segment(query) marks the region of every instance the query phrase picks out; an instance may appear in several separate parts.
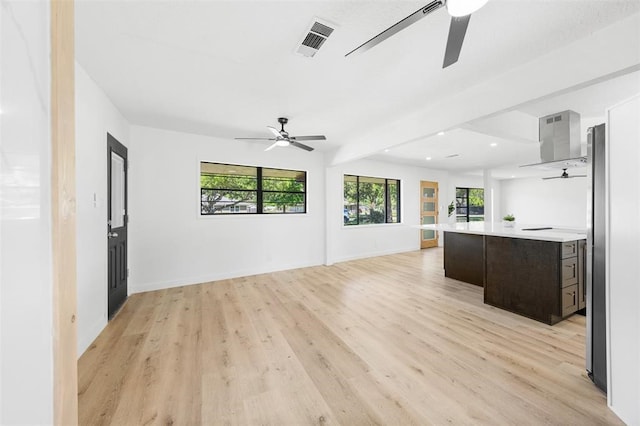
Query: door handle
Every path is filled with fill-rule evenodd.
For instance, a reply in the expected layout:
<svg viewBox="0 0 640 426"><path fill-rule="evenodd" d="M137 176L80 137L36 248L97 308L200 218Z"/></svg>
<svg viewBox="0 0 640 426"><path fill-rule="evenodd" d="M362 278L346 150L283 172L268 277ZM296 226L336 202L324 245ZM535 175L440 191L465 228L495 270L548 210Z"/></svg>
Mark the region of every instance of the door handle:
<svg viewBox="0 0 640 426"><path fill-rule="evenodd" d="M118 233L114 232L108 232L108 238L113 238L118 237Z"/></svg>

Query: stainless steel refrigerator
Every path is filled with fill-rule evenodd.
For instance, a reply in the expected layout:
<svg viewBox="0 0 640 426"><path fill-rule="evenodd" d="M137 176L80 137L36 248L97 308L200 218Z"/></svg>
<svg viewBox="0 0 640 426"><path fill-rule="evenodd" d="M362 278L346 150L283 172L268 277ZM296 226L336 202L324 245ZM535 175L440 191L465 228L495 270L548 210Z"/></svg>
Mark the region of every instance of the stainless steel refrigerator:
<svg viewBox="0 0 640 426"><path fill-rule="evenodd" d="M590 184L588 207L587 227L586 296L586 320L587 324L586 337L586 367L589 376L596 386L605 392L607 391L606 342L606 306L605 277L605 180L605 124L601 124L588 129L587 162L588 175Z"/></svg>

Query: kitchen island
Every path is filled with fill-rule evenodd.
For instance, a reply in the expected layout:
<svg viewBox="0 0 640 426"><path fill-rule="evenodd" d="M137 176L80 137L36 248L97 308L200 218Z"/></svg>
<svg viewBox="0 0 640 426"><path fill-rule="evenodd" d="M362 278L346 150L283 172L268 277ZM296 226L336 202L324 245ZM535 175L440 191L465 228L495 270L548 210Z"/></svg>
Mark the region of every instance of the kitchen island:
<svg viewBox="0 0 640 426"><path fill-rule="evenodd" d="M479 222L423 225L423 229L434 229L444 232L444 262L445 276L484 287L484 303L514 312L548 324L554 324L583 308L585 303L584 280L584 251L586 234L584 230L544 226L505 226L501 223Z"/></svg>

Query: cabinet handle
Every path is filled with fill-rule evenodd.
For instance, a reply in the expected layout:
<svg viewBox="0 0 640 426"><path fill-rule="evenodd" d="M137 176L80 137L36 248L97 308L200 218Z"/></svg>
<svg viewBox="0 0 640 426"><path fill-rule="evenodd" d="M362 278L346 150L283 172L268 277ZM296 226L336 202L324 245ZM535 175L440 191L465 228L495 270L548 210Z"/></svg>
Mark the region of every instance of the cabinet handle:
<svg viewBox="0 0 640 426"><path fill-rule="evenodd" d="M573 305L576 305L576 293L574 290L573 295Z"/></svg>
<svg viewBox="0 0 640 426"><path fill-rule="evenodd" d="M570 264L567 264L563 266L566 268L571 268L572 270L572 277L575 277L576 275L576 264L574 263Z"/></svg>

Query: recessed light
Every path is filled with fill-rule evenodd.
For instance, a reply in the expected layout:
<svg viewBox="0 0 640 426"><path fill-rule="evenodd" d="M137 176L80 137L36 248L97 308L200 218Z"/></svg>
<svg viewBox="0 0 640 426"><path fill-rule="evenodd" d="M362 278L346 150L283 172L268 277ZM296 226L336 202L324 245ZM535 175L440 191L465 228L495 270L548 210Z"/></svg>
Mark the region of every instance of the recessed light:
<svg viewBox="0 0 640 426"><path fill-rule="evenodd" d="M511 178L515 178L515 175L511 175Z"/></svg>
<svg viewBox="0 0 640 426"><path fill-rule="evenodd" d="M445 134L445 132L443 131L441 131L436 135L441 136Z"/></svg>
<svg viewBox="0 0 640 426"><path fill-rule="evenodd" d="M431 157L426 157L426 160L431 160Z"/></svg>
<svg viewBox="0 0 640 426"><path fill-rule="evenodd" d="M385 149L384 152L389 152L389 149Z"/></svg>
<svg viewBox="0 0 640 426"><path fill-rule="evenodd" d="M495 147L499 144L495 143L491 143L490 145L491 147Z"/></svg>

